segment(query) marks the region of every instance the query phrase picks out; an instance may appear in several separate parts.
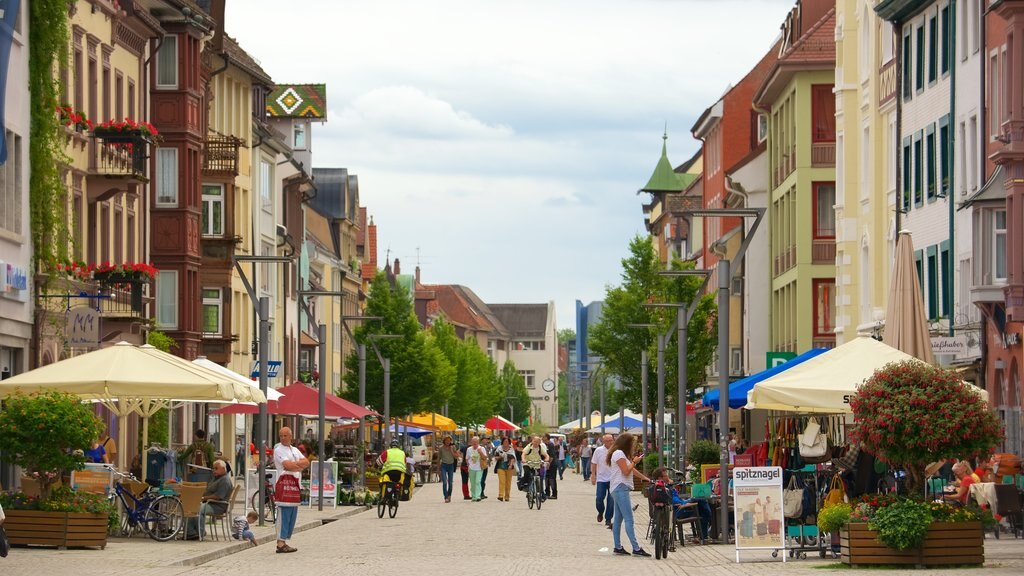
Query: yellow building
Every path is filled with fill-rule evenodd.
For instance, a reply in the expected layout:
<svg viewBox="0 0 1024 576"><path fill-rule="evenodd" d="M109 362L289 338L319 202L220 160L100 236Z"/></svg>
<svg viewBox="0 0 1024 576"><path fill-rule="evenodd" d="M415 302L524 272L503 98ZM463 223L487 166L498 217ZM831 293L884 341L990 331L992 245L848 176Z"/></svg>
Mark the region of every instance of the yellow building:
<svg viewBox="0 0 1024 576"><path fill-rule="evenodd" d="M836 4L836 202L835 206L836 234L836 293L835 332L838 345L862 334L877 334L884 320L895 233L895 222L897 158L896 110L897 66L892 40L892 25L878 17L869 3L862 0L839 0Z"/></svg>

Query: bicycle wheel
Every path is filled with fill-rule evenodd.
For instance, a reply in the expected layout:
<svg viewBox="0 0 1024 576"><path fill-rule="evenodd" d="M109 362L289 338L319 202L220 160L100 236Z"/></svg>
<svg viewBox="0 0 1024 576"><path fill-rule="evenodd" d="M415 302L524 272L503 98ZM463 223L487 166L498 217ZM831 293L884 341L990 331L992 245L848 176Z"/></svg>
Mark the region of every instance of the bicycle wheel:
<svg viewBox="0 0 1024 576"><path fill-rule="evenodd" d="M391 490L390 486L386 486L378 502L377 509L378 518L383 518L385 511L387 507Z"/></svg>
<svg viewBox="0 0 1024 576"><path fill-rule="evenodd" d="M157 541L167 541L173 539L181 530L184 525L184 516L182 504L178 498L171 496L160 496L153 501L143 514L142 527L151 538Z"/></svg>
<svg viewBox="0 0 1024 576"><path fill-rule="evenodd" d="M264 517L265 521L272 523L276 523L276 506L272 494L268 492L265 495L265 508ZM252 511L259 513L259 492L254 492L251 497L250 503Z"/></svg>
<svg viewBox="0 0 1024 576"><path fill-rule="evenodd" d="M397 513L399 505L399 499L397 493L397 491L393 491L392 496L389 502L388 506L388 510L389 518L394 518Z"/></svg>
<svg viewBox="0 0 1024 576"><path fill-rule="evenodd" d="M528 507L532 510L534 505L535 491L535 487L532 481L528 487L527 492L527 497Z"/></svg>
<svg viewBox="0 0 1024 576"><path fill-rule="evenodd" d="M666 560L670 549L672 541L672 533L671 511L667 509L663 514L663 516L659 533L662 550L661 558Z"/></svg>
<svg viewBox="0 0 1024 576"><path fill-rule="evenodd" d="M544 499L543 492L538 485L537 489L535 502L537 511L540 510ZM538 483L539 485L539 480Z"/></svg>
<svg viewBox="0 0 1024 576"><path fill-rule="evenodd" d="M654 523L652 531L652 536L654 541L655 553L655 559L661 559L665 553L664 541L662 537L663 521L662 514L658 510L654 516Z"/></svg>

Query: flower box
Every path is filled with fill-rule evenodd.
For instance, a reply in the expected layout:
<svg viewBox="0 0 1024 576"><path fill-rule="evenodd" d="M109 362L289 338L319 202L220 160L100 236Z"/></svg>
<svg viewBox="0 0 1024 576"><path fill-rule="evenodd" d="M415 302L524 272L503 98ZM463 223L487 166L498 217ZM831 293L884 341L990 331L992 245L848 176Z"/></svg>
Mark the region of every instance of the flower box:
<svg viewBox="0 0 1024 576"><path fill-rule="evenodd" d="M930 526L922 548L903 550L895 550L881 543L877 538L877 532L868 529L867 523L849 523L840 531L841 561L852 566L865 565L905 565L928 566L955 565L980 565L984 563L984 537L981 522L934 522Z"/></svg>
<svg viewBox="0 0 1024 576"><path fill-rule="evenodd" d="M59 548L78 547L94 547L105 548L107 540L108 518L106 514L54 512L28 510L5 510L6 519L3 525L11 545L31 545L54 546Z"/></svg>

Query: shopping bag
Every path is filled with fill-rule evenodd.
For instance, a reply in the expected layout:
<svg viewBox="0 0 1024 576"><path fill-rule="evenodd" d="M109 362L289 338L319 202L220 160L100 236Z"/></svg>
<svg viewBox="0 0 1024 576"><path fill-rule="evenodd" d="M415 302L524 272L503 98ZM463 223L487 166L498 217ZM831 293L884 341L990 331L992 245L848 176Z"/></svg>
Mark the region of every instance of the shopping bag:
<svg viewBox="0 0 1024 576"><path fill-rule="evenodd" d="M816 420L812 419L808 421L804 432L799 436L799 456L804 463L820 463L825 462L831 459L831 453L829 447L828 437L825 433L821 432L821 426Z"/></svg>
<svg viewBox="0 0 1024 576"><path fill-rule="evenodd" d="M787 518L801 518L803 512L804 488L797 485L796 475L792 475L783 495L784 516Z"/></svg>
<svg viewBox="0 0 1024 576"><path fill-rule="evenodd" d="M843 482L838 474L833 476L830 484L830 488L824 500L822 507L823 509L835 504L840 504L845 502L846 498L845 490Z"/></svg>
<svg viewBox="0 0 1024 576"><path fill-rule="evenodd" d="M299 504L301 501L301 491L298 479L294 476L290 474L282 474L276 482L274 498L277 503L292 504Z"/></svg>

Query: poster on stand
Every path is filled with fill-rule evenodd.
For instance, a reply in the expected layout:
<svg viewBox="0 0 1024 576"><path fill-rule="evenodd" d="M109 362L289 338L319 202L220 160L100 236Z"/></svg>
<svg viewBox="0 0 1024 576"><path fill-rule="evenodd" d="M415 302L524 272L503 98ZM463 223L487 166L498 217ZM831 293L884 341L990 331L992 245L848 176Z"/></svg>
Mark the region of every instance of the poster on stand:
<svg viewBox="0 0 1024 576"><path fill-rule="evenodd" d="M91 493L109 495L113 487L113 481L114 475L108 464L96 463L84 463L84 470L72 470L70 480L72 489L77 491Z"/></svg>
<svg viewBox="0 0 1024 576"><path fill-rule="evenodd" d="M733 472L735 512L736 562L740 562L740 550L763 550L784 551L785 545L782 471L782 467L736 467ZM783 561L786 553L782 553Z"/></svg>
<svg viewBox="0 0 1024 576"><path fill-rule="evenodd" d="M312 461L310 466L309 505L312 506L316 503L319 496L319 483L323 482L323 496L325 504L336 506L337 498L337 467L338 463L334 461L327 461L321 468L321 462L317 461Z"/></svg>

